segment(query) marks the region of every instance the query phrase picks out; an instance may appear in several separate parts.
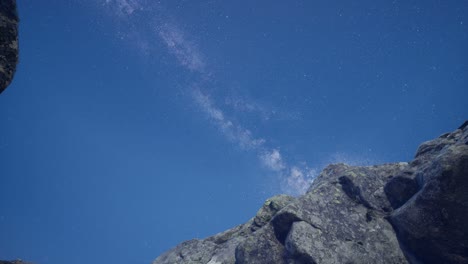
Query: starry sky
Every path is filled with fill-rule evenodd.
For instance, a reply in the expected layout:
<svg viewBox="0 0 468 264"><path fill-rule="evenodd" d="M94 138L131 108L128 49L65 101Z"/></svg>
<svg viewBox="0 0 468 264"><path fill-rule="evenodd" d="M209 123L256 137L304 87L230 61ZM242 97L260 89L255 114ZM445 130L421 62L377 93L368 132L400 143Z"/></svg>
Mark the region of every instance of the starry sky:
<svg viewBox="0 0 468 264"><path fill-rule="evenodd" d="M0 96L0 235L0 259L24 259L41 264L84 263L147 264L160 254L184 240L205 237L247 221L269 196L281 193L300 195L325 165L336 162L364 165L411 160L420 143L457 128L468 116L468 2L463 0L309 1L133 0L19 0L20 30L20 60L14 82Z"/></svg>

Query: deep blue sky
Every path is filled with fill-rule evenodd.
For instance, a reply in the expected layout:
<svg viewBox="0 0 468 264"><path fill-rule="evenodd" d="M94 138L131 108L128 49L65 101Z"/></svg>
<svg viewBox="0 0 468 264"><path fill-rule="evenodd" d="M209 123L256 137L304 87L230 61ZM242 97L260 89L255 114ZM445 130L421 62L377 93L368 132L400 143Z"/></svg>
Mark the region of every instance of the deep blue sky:
<svg viewBox="0 0 468 264"><path fill-rule="evenodd" d="M274 1L268 0L250 1L50 0L18 0L20 18L20 62L14 82L0 97L0 259L20 258L44 264L112 263L117 264L148 263L164 251L185 240L205 237L247 221L268 197L281 192L296 194L304 190L312 177L327 163L341 161L356 164L367 164L410 160L421 142L457 128L468 116L468 4L465 0L441 1L426 0L414 1Z"/></svg>

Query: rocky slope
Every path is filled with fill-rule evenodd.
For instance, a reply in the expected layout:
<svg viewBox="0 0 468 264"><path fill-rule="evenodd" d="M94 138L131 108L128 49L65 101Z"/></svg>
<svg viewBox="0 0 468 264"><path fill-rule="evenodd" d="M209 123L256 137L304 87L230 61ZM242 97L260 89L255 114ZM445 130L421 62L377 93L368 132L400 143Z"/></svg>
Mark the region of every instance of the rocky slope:
<svg viewBox="0 0 468 264"><path fill-rule="evenodd" d="M254 218L244 224L203 240L196 239L184 242L156 259L152 264L173 263L207 263L211 264L226 263L248 264L263 263L315 263L319 264L368 263L468 263L468 121L458 129L422 144L419 148L414 161L365 167L356 167L343 164L329 165L315 180L305 195L297 198L281 195L267 200Z"/></svg>
<svg viewBox="0 0 468 264"><path fill-rule="evenodd" d="M16 6L16 0L1 0L0 3L0 93L4 91L11 82L13 78L18 60L18 23L19 21Z"/></svg>

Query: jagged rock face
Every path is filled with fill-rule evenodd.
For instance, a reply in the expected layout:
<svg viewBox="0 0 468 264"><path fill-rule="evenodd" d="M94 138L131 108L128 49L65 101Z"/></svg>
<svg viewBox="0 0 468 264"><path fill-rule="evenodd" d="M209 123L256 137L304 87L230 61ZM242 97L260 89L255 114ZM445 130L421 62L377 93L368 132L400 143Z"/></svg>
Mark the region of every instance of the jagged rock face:
<svg viewBox="0 0 468 264"><path fill-rule="evenodd" d="M461 128L452 133L445 134L434 140L425 143L420 146L413 164L417 169L413 175L414 182L418 182L420 189L410 199L391 214L390 220L396 230L401 243L409 258L422 263L468 263L468 133L467 122Z"/></svg>
<svg viewBox="0 0 468 264"><path fill-rule="evenodd" d="M437 139L423 143L419 148L415 158L410 164L406 162L365 167L356 167L338 164L328 166L315 180L305 195L297 198L286 196L276 196L267 200L254 218L244 224L204 240L192 240L181 244L156 259L152 264L173 263L238 263L260 264L279 263L291 264L314 263L321 264L364 263L468 263L468 192L468 121L454 132L445 134Z"/></svg>
<svg viewBox="0 0 468 264"><path fill-rule="evenodd" d="M4 91L11 82L13 78L18 60L18 23L19 21L16 6L16 0L1 0L0 3L0 93Z"/></svg>
<svg viewBox="0 0 468 264"><path fill-rule="evenodd" d="M274 232L265 232L265 228L272 218L279 211L286 205L295 200L293 197L285 195L278 195L267 200L254 218L244 224L203 240L194 239L181 244L157 258L153 263L207 263L212 264L229 263L251 263L249 262L239 262L239 256L236 261L236 254L242 254L242 252L235 252L239 244L243 243L256 242L251 234L259 234L263 233L271 236ZM273 237L266 237L265 243L270 241L275 244L276 239ZM267 255L271 254L267 251L263 251Z"/></svg>
<svg viewBox="0 0 468 264"><path fill-rule="evenodd" d="M333 165L326 168L314 182L306 194L286 206L275 215L268 225L272 227L273 239L278 245L277 255L282 257L273 262L265 261L263 257L257 253L265 248L262 238L248 246L244 243L239 244L237 251L244 252L244 255L236 255L238 263L406 263L406 259L400 249L392 227L385 218L389 212L390 205L383 191L383 187L389 176L405 169L409 165L403 163L399 164L370 167L351 167L343 164ZM254 233L252 237L265 237L262 233L258 235ZM244 261L246 255L248 260Z"/></svg>

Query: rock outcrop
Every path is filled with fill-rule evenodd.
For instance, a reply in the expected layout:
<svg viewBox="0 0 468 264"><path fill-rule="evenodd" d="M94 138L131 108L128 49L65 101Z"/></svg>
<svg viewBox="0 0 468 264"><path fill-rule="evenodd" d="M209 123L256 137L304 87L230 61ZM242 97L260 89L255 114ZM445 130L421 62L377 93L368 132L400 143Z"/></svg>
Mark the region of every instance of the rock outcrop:
<svg viewBox="0 0 468 264"><path fill-rule="evenodd" d="M18 23L19 21L16 6L16 0L1 0L0 3L0 93L4 91L11 82L13 78L18 60Z"/></svg>
<svg viewBox="0 0 468 264"><path fill-rule="evenodd" d="M152 264L173 263L207 263L211 264L228 263L268 264L273 263L297 264L314 263L320 264L367 263L468 263L468 121L458 129L422 144L419 148L414 161L363 167L356 167L343 164L330 165L318 176L304 195L297 198L284 195L276 196L267 200L254 218L244 224L203 240L194 239L181 244L157 258Z"/></svg>

